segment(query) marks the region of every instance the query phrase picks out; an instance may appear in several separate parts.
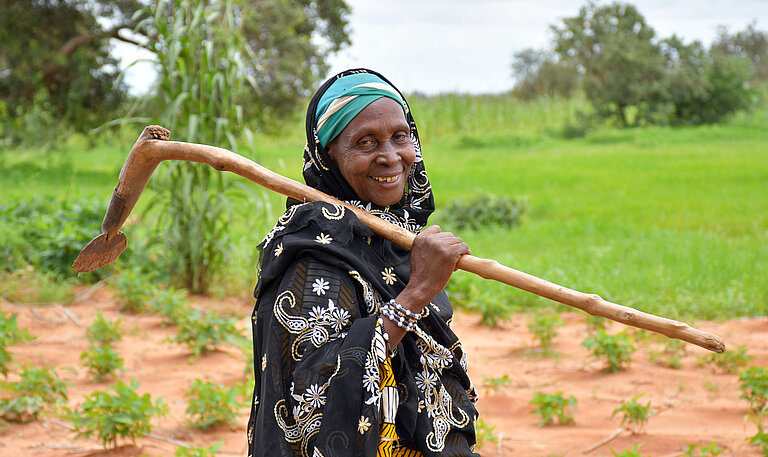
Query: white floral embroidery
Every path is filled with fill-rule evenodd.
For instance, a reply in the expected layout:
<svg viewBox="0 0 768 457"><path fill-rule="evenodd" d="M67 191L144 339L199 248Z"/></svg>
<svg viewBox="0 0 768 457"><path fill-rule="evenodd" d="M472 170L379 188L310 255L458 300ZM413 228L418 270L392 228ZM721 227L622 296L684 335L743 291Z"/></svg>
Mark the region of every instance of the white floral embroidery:
<svg viewBox="0 0 768 457"><path fill-rule="evenodd" d="M436 387L438 380L436 374L426 371L422 371L416 375L416 382L418 387L422 390L430 389Z"/></svg>
<svg viewBox="0 0 768 457"><path fill-rule="evenodd" d="M275 257L279 257L283 251L283 245L281 241L276 247L274 251L274 255Z"/></svg>
<svg viewBox="0 0 768 457"><path fill-rule="evenodd" d="M381 272L382 274L382 279L389 285L393 285L396 281L397 279L394 273L394 268L392 267L387 267Z"/></svg>
<svg viewBox="0 0 768 457"><path fill-rule="evenodd" d="M329 290L329 282L323 278L317 278L314 282L312 288L313 288L313 292L319 296L321 295L325 295L326 291Z"/></svg>
<svg viewBox="0 0 768 457"><path fill-rule="evenodd" d="M348 311L341 308L336 307L330 311L328 318L330 325L335 332L339 333L347 325L349 321L350 315Z"/></svg>
<svg viewBox="0 0 768 457"><path fill-rule="evenodd" d="M374 369L366 369L366 370L363 376L363 384L366 390L371 393L375 393L379 389L380 385L380 379L379 375L378 370Z"/></svg>
<svg viewBox="0 0 768 457"><path fill-rule="evenodd" d="M304 395L304 401L311 405L314 408L318 408L322 406L326 403L324 392L324 389L316 384L311 384L307 390Z"/></svg>
<svg viewBox="0 0 768 457"><path fill-rule="evenodd" d="M371 426L371 424L366 416L361 416L359 420L358 427L358 431L361 435L368 431Z"/></svg>
<svg viewBox="0 0 768 457"><path fill-rule="evenodd" d="M315 241L321 244L325 244L326 245L330 244L333 240L331 236L321 232L316 238Z"/></svg>

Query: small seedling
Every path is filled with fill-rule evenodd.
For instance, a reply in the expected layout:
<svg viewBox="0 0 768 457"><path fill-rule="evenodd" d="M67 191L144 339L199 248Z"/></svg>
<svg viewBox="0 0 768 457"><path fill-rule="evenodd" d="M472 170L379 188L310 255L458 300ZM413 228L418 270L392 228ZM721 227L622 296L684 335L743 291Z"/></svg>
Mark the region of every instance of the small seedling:
<svg viewBox="0 0 768 457"><path fill-rule="evenodd" d="M589 315L585 320L588 332L593 333L600 330L605 330L605 323L606 319L602 317Z"/></svg>
<svg viewBox="0 0 768 457"><path fill-rule="evenodd" d="M9 366L13 360L10 354L6 348L21 342L31 341L34 337L25 329L19 329L17 322L17 314L7 316L0 310L0 374L7 377Z"/></svg>
<svg viewBox="0 0 768 457"><path fill-rule="evenodd" d="M96 382L111 378L119 370L123 370L123 360L117 352L109 346L97 346L91 345L88 351L83 352L80 357L82 363L93 377Z"/></svg>
<svg viewBox="0 0 768 457"><path fill-rule="evenodd" d="M136 439L147 435L151 432L152 426L150 422L152 417L163 416L168 413L168 406L159 398L153 403L150 394L139 395L136 391L139 383L133 378L129 385L119 381L109 388L114 394L104 391L98 391L86 397L80 409L69 413L69 418L78 436L90 437L95 434L102 442L105 449L109 443L116 448L118 438L128 438L135 444Z"/></svg>
<svg viewBox="0 0 768 457"><path fill-rule="evenodd" d="M482 377L483 385L495 391L496 390L503 387L507 387L511 385L512 381L507 374L500 377Z"/></svg>
<svg viewBox="0 0 768 457"><path fill-rule="evenodd" d="M639 448L641 447L642 443L636 445L629 450L625 450L618 453L611 449L610 450L614 457L646 457L639 453Z"/></svg>
<svg viewBox="0 0 768 457"><path fill-rule="evenodd" d="M714 457L726 451L725 449L720 447L717 442L713 442L707 445L699 444L687 444L687 449L683 452L682 456L687 457Z"/></svg>
<svg viewBox="0 0 768 457"><path fill-rule="evenodd" d="M484 449L488 444L493 443L497 443L499 440L499 436L495 432L495 425L489 425L485 423L482 419L478 418L475 424L476 446L481 449Z"/></svg>
<svg viewBox="0 0 768 457"><path fill-rule="evenodd" d="M124 270L110 282L117 288L121 304L121 311L128 312L139 312L147 309L147 302L157 293L158 289L152 282L152 278L138 268L133 268Z"/></svg>
<svg viewBox="0 0 768 457"><path fill-rule="evenodd" d="M762 422L764 417L768 417L768 410L764 409L759 415L750 411L750 418L757 424L758 431L755 435L749 438L749 444L759 447L760 451L763 456L768 456L768 433L766 433Z"/></svg>
<svg viewBox="0 0 768 457"><path fill-rule="evenodd" d="M180 321L177 334L169 339L170 341L186 345L192 352L192 359L215 349L217 345L224 343L234 344L239 346L239 342L245 339L241 333L235 326L237 319L210 313L203 314L200 310L194 309L189 313L184 315Z"/></svg>
<svg viewBox="0 0 768 457"><path fill-rule="evenodd" d="M639 394L631 399L630 401L624 403L613 411L611 417L614 417L618 413L623 413L621 424L633 434L641 434L649 418L652 413L650 409L650 401L645 405L640 404L637 400L644 394Z"/></svg>
<svg viewBox="0 0 768 457"><path fill-rule="evenodd" d="M551 425L555 423L554 419L556 416L558 424L563 425L576 423L573 416L566 411L566 407L575 407L577 403L576 397L571 396L566 399L561 391L555 394L546 394L536 391L533 398L529 404L536 406L535 410L531 411L532 414L538 414L541 418L538 424L539 427L546 425Z"/></svg>
<svg viewBox="0 0 768 457"><path fill-rule="evenodd" d="M742 371L739 380L741 383L739 390L743 391L740 397L748 401L752 410L757 413L765 410L768 405L768 368L761 366L750 366Z"/></svg>
<svg viewBox="0 0 768 457"><path fill-rule="evenodd" d="M123 331L120 326L121 318L113 322L107 320L99 310L95 310L96 317L94 321L87 331L86 336L92 345L103 346L109 346L113 343L121 340L123 336Z"/></svg>
<svg viewBox="0 0 768 457"><path fill-rule="evenodd" d="M55 370L50 367L35 367L28 365L23 367L19 375L20 379L18 382L0 382L1 389L14 394L9 398L0 398L0 417L11 422L27 422L35 419L47 408L55 409L57 405L67 400L67 390L66 383L60 380Z"/></svg>
<svg viewBox="0 0 768 457"><path fill-rule="evenodd" d="M163 324L172 325L178 325L182 318L192 310L188 303L186 291L170 288L165 290L159 289L155 293L147 302L149 308L157 312L162 315L164 319Z"/></svg>
<svg viewBox="0 0 768 457"><path fill-rule="evenodd" d="M651 363L670 368L677 369L681 368L681 359L686 355L686 343L683 341L675 339L666 339L665 343L660 351L649 351L649 358Z"/></svg>
<svg viewBox="0 0 768 457"><path fill-rule="evenodd" d="M590 349L595 356L600 357L605 357L608 364L607 369L612 372L616 372L627 367L631 364L631 358L636 349L630 337L623 332L615 335L608 334L603 330L598 330L596 333L588 337L582 344L585 348Z"/></svg>
<svg viewBox="0 0 768 457"><path fill-rule="evenodd" d="M718 393L720 391L720 387L716 382L709 380L703 383L704 388L709 391L714 393Z"/></svg>
<svg viewBox="0 0 768 457"><path fill-rule="evenodd" d="M710 365L715 367L724 373L736 373L747 365L754 357L746 353L746 347L743 345L737 345L735 350L726 350L723 354L713 353L707 355L699 356L698 361L699 366L703 366Z"/></svg>
<svg viewBox="0 0 768 457"><path fill-rule="evenodd" d="M210 382L204 382L196 378L191 388L184 396L189 399L186 413L192 425L199 428L204 429L216 424L232 424L237 418L238 410L247 403L238 400L241 390L239 386L227 388L219 384L214 384Z"/></svg>
<svg viewBox="0 0 768 457"><path fill-rule="evenodd" d="M192 447L180 446L174 455L174 457L215 457L215 453L221 448L224 443L224 440L221 440L208 447Z"/></svg>
<svg viewBox="0 0 768 457"><path fill-rule="evenodd" d="M533 320L527 324L528 328L534 335L538 341L544 354L552 354L552 342L557 335L557 328L563 326L563 322L559 315L555 314L541 314L533 317Z"/></svg>

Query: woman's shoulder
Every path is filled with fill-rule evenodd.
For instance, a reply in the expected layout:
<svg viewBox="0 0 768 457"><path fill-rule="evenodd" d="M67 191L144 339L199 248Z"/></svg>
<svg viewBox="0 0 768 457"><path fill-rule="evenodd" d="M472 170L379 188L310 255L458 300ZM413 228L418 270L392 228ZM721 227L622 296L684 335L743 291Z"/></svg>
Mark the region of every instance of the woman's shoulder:
<svg viewBox="0 0 768 457"><path fill-rule="evenodd" d="M357 218L353 211L340 204L329 203L320 201L314 201L294 205L288 208L284 214L278 218L275 229L286 234L307 231L334 237L345 244L354 236L368 237L373 232Z"/></svg>

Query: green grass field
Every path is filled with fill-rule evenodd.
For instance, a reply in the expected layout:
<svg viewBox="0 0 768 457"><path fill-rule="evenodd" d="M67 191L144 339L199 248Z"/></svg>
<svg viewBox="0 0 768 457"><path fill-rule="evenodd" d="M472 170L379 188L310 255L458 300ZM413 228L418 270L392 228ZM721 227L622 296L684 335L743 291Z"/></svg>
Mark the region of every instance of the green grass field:
<svg viewBox="0 0 768 457"><path fill-rule="evenodd" d="M439 207L434 220L450 228L450 220L439 208L454 198L482 193L526 197L529 207L520 226L514 230L491 229L460 234L470 245L474 255L493 258L505 264L571 288L599 294L612 301L670 317L685 318L721 318L768 314L768 128L768 111L739 115L724 125L676 128L598 129L576 139L564 139L559 133L566 122L573 122L584 102L545 100L524 104L506 96L445 96L410 100L420 128L425 159ZM40 194L60 199L98 196L106 203L123 161L140 129L132 134L98 140L94 147L76 138L59 150L46 153L28 150L0 151L0 197L5 202ZM254 155L263 165L296 179L300 176L303 124L299 121L281 134L259 137ZM283 198L264 194L269 210L244 217L234 229L240 244L251 245L263 236L282 210ZM487 296L512 309L526 309L550 305L546 300L501 285L481 282ZM244 254L233 269L252 273L252 257ZM250 274L243 274L239 284L251 284ZM230 293L249 294L248 287ZM460 271L458 281L471 281Z"/></svg>

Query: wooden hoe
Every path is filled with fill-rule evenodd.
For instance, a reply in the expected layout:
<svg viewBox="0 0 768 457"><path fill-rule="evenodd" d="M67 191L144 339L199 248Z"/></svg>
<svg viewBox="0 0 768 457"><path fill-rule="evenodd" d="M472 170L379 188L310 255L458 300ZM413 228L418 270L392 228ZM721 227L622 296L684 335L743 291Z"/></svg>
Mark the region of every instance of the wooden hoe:
<svg viewBox="0 0 768 457"><path fill-rule="evenodd" d="M147 126L134 145L122 168L101 228L102 233L85 246L73 264L73 269L79 272L93 271L115 261L127 246L126 236L120 230L159 163L165 160L179 160L205 163L217 170L233 172L269 189L302 201L322 201L345 206L378 235L409 250L416 235L372 215L364 210L351 206L310 187L275 173L229 150L207 145L170 141L170 132L161 126ZM487 279L495 280L579 309L591 314L688 342L718 353L724 352L725 344L721 337L689 326L685 323L660 317L607 301L596 295L579 292L502 265L493 260L466 255L458 261L458 267Z"/></svg>

